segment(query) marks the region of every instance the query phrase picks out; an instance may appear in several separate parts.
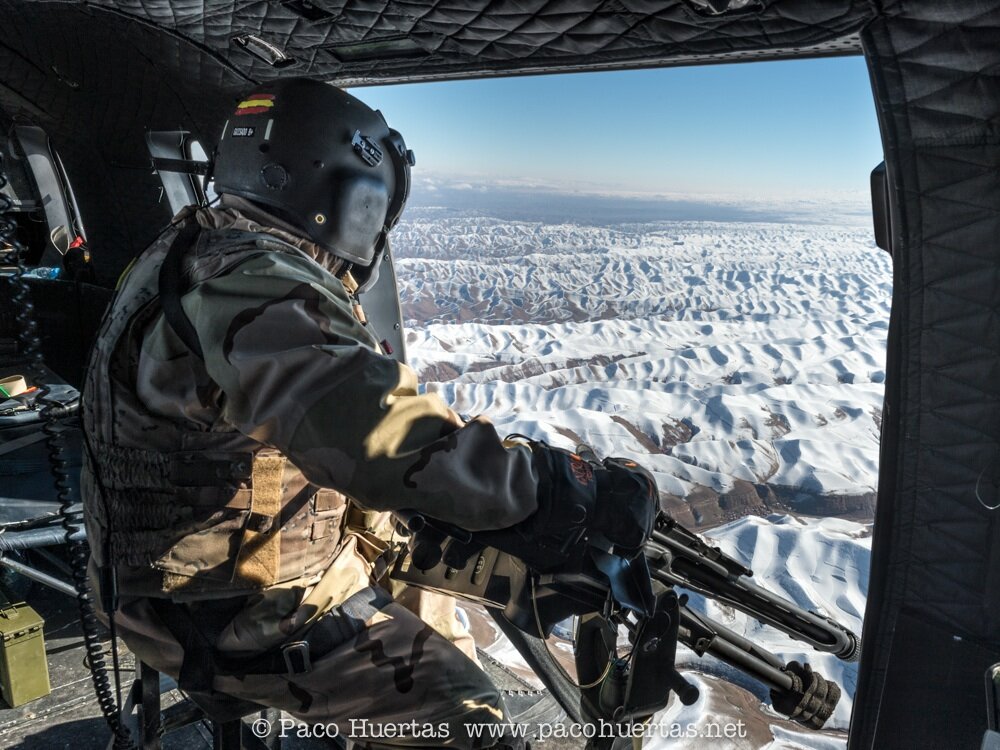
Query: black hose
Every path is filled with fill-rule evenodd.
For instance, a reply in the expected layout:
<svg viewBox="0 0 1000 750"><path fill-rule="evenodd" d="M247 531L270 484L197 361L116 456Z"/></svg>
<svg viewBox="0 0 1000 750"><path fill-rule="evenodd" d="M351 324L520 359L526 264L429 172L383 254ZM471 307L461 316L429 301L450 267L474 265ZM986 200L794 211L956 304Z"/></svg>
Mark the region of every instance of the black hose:
<svg viewBox="0 0 1000 750"><path fill-rule="evenodd" d="M0 192L0 241L10 246L16 259L17 272L13 278L15 313L23 353L28 362L29 372L39 389L38 403L44 404L41 412L49 459L60 509L74 585L76 592L87 657L98 702L102 712L114 736L114 750L127 750L134 747L129 731L122 723L118 700L111 686L105 661L100 624L97 619L87 573L89 546L79 538L83 528L83 517L79 505L73 501L65 452L64 427L58 419L66 412L63 407L49 398L50 390L46 384L48 375L45 369L30 287L25 281L24 250L16 236L16 224L10 216L13 206L12 200ZM0 155L0 191L8 185L2 154Z"/></svg>

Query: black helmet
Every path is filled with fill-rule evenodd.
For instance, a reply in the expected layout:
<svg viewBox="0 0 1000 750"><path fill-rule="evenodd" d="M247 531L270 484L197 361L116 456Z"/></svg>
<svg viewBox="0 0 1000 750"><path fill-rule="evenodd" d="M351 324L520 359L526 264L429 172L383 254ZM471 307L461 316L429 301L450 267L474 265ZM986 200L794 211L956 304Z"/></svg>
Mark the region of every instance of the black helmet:
<svg viewBox="0 0 1000 750"><path fill-rule="evenodd" d="M398 132L388 127L382 114L338 88L318 81L292 78L257 86L241 99L226 124L219 143L214 170L215 192L239 196L263 206L299 230L325 250L358 265L370 266L384 246L385 236L398 220L408 196L413 155Z"/></svg>

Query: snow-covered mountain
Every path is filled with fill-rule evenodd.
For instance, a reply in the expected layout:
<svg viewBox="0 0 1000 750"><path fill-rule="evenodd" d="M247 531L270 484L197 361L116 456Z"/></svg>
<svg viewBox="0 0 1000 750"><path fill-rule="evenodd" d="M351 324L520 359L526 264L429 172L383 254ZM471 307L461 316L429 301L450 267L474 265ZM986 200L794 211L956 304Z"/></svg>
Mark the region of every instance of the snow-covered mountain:
<svg viewBox="0 0 1000 750"><path fill-rule="evenodd" d="M395 244L410 359L425 385L463 414L490 416L501 434L523 433L569 449L585 441L599 454L635 457L656 475L663 505L681 522L704 530L731 554L751 564L757 583L807 608L827 613L859 634L867 590L871 519L874 506L891 280L890 258L875 247L867 226L686 221L586 226L586 222L552 224L441 214L425 209L397 230ZM844 696L827 732L807 733L766 708L767 691L727 666L680 650L679 662L702 690L702 699L691 708L673 704L657 718L663 734L645 747L843 748L857 670L728 609L694 596L693 605L786 659L804 659L844 688ZM712 722L746 722L748 735L721 740L676 733ZM500 639L489 650L517 662Z"/></svg>
<svg viewBox="0 0 1000 750"><path fill-rule="evenodd" d="M870 517L874 504L891 278L889 256L875 248L868 229L801 225L681 222L605 227L533 224L468 218L416 221L403 227L396 243L410 358L429 390L438 392L461 413L490 415L502 432L522 432L568 448L587 441L599 454L641 456L683 522L707 527L752 511L788 511Z"/></svg>

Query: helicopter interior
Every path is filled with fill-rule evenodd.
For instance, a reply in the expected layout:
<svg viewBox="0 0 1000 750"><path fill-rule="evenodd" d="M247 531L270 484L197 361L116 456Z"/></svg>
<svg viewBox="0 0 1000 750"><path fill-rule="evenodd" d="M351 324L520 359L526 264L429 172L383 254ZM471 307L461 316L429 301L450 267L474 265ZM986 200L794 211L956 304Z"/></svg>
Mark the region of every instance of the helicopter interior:
<svg viewBox="0 0 1000 750"><path fill-rule="evenodd" d="M246 0L93 0L86 2L0 0L0 139L13 240L0 247L0 377L23 366L24 302L15 289L14 244L22 246L41 349L54 381L78 387L92 338L121 271L161 230L179 204L201 198L195 163L214 148L214 128L246 85L285 76L310 76L343 86L863 54L869 69L886 161L872 176L876 236L893 257L894 282L871 584L862 642L861 669L850 733L851 748L974 747L994 720L983 694L984 673L1000 659L1000 257L1000 57L1000 0L931 4L908 0L614 0L560 1L287 0L269 3ZM35 478L13 492L9 483L0 494L52 503L51 489ZM59 278L45 277L44 268L61 268Z"/></svg>

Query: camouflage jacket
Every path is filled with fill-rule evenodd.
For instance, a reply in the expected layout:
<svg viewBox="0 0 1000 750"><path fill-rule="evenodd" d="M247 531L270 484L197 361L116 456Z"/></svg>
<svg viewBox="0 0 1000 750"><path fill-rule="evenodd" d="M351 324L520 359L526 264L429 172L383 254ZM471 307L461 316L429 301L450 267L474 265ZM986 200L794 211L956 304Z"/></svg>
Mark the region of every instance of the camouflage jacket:
<svg viewBox="0 0 1000 750"><path fill-rule="evenodd" d="M527 447L506 447L486 419L464 422L435 395L419 395L413 370L381 354L376 339L354 313L355 300L335 273L338 262L309 242L280 229L264 215L229 207L183 211L174 224L197 221L202 230L183 260L192 285L181 301L203 349L204 361L187 349L163 317L157 301L157 272L178 230L172 227L139 258L125 276L105 320L88 372L83 414L89 443L83 483L88 529L97 564L107 555L118 568L123 593L193 599L263 590L273 586L306 588L333 573L344 534L328 527L341 523L345 499L370 511L412 509L470 530L506 528L534 513L537 482Z"/></svg>

